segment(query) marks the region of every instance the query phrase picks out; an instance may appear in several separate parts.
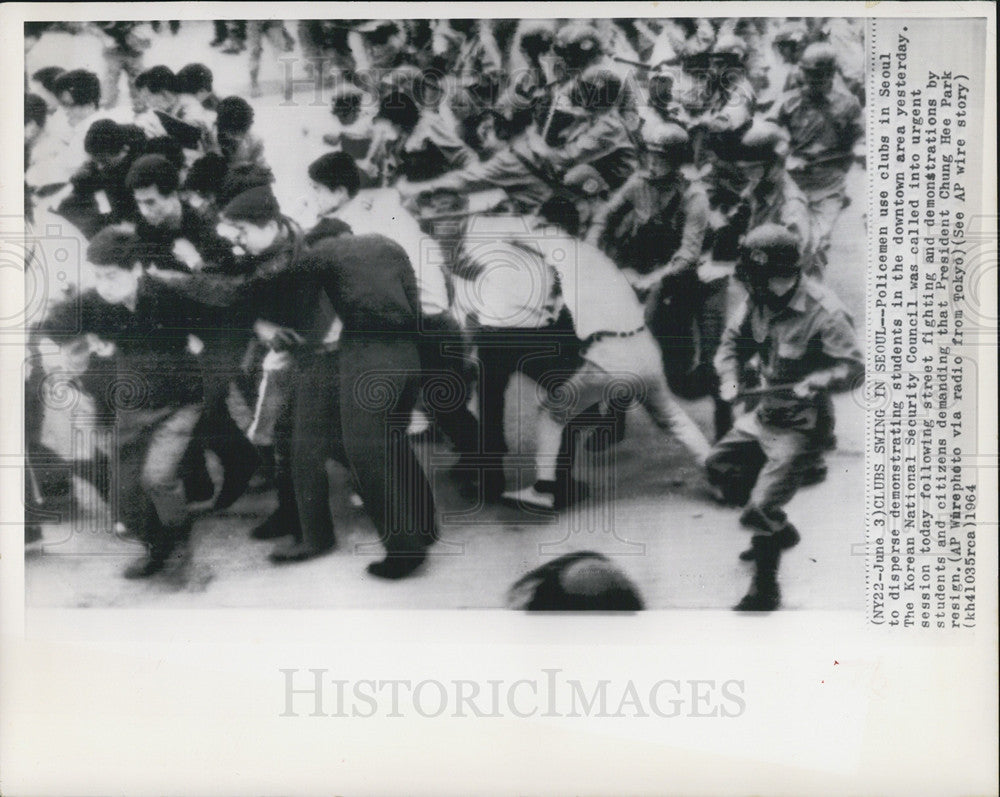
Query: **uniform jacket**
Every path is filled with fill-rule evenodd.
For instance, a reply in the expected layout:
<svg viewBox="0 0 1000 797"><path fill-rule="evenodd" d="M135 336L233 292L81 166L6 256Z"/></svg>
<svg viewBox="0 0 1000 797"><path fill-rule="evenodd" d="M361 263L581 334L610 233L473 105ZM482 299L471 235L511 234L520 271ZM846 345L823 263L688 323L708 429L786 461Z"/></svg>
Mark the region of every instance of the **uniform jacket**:
<svg viewBox="0 0 1000 797"><path fill-rule="evenodd" d="M833 388L844 389L863 372L864 362L856 340L852 319L834 293L818 282L803 277L787 305L777 313L748 299L726 326L715 361L715 366L723 382L738 382L742 367L755 355L759 357L762 376L766 385L793 384L811 374L845 362L850 368L846 383ZM758 408L761 421L775 426L811 429L815 424L819 396L809 399L796 398L790 391L765 394Z"/></svg>

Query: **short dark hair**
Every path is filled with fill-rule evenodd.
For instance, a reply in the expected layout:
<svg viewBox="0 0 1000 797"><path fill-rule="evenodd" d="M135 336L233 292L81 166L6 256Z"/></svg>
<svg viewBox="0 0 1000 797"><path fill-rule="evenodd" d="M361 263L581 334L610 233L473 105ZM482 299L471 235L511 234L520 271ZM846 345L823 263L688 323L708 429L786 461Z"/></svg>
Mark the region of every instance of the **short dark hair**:
<svg viewBox="0 0 1000 797"><path fill-rule="evenodd" d="M157 65L141 73L135 80L135 88L140 89L146 89L155 95L166 91L177 92L177 78L169 68L163 65Z"/></svg>
<svg viewBox="0 0 1000 797"><path fill-rule="evenodd" d="M168 159L161 155L155 154L141 156L133 163L127 174L125 182L127 189L134 190L155 186L160 194L164 196L175 192L179 186L179 170Z"/></svg>
<svg viewBox="0 0 1000 797"><path fill-rule="evenodd" d="M254 119L254 113L252 108L246 100L237 96L229 96L219 102L216 112L216 126L221 131L235 133L243 133L250 129Z"/></svg>
<svg viewBox="0 0 1000 797"><path fill-rule="evenodd" d="M308 169L309 178L333 191L342 187L347 190L349 196L353 197L357 194L360 187L360 175L354 160L348 153L340 151L325 154L311 163Z"/></svg>
<svg viewBox="0 0 1000 797"><path fill-rule="evenodd" d="M51 93L55 93L55 84L57 79L67 71L60 66L48 66L38 70L31 75L31 79L39 84L44 88Z"/></svg>
<svg viewBox="0 0 1000 797"><path fill-rule="evenodd" d="M154 154L163 156L179 170L182 169L185 163L185 158L183 150L179 142L175 139L169 136L158 136L146 141L142 149L144 154Z"/></svg>
<svg viewBox="0 0 1000 797"><path fill-rule="evenodd" d="M220 190L225 179L228 167L225 158L219 154L210 152L193 162L182 185L184 189L207 195L216 195Z"/></svg>
<svg viewBox="0 0 1000 797"><path fill-rule="evenodd" d="M115 122L109 119L102 119L93 123L87 131L84 140L84 147L87 154L92 156L118 153L126 144L125 131Z"/></svg>
<svg viewBox="0 0 1000 797"><path fill-rule="evenodd" d="M113 225L100 230L89 242L87 252L87 260L94 265L105 266L113 266L126 270L131 270L135 263L142 259L142 246L132 227L125 225Z"/></svg>
<svg viewBox="0 0 1000 797"><path fill-rule="evenodd" d="M95 73L81 69L77 69L62 73L54 80L53 93L58 97L67 92L70 96L72 105L76 106L93 105L99 105L101 97L101 87L99 78Z"/></svg>
<svg viewBox="0 0 1000 797"><path fill-rule="evenodd" d="M176 73L176 89L177 93L195 94L201 91L212 91L213 85L213 73L208 67L200 63L189 63Z"/></svg>
<svg viewBox="0 0 1000 797"><path fill-rule="evenodd" d="M39 127L43 127L47 118L48 108L43 98L35 94L29 94L25 95L24 104L24 120L25 124L34 121Z"/></svg>

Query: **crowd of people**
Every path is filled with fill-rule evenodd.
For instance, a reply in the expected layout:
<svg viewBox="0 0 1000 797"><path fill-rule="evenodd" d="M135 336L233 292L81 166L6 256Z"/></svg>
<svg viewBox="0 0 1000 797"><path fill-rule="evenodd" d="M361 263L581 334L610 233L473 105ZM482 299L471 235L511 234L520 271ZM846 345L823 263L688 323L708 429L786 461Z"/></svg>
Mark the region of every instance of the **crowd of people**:
<svg viewBox="0 0 1000 797"><path fill-rule="evenodd" d="M450 475L466 501L507 503L531 512L557 511L587 498L586 485L572 477L581 428L602 430L591 447L621 442L627 410L638 405L704 469L707 494L742 507L754 577L738 609L764 611L779 607L778 563L800 534L782 509L801 486L825 477L824 452L836 445L831 392L852 388L864 371L850 315L824 282L834 224L847 203L847 173L863 155L863 55L860 29L847 20L731 19L585 20L371 20L218 22L210 45L229 55L250 48L249 97L259 96L261 54L300 48L309 74L331 99L326 151L299 177L310 196L300 207L280 207L267 152L284 145L281 130L257 130L253 105L243 96L216 97L211 68L197 61L177 70L144 61L147 27L125 22L89 24L106 42L107 75L52 64L25 76L25 216L44 209L73 225L86 240L86 282L60 299L32 329L32 352L53 341L116 435L105 476L96 479L122 530L148 546L124 576L143 579L185 564L196 505L228 508L262 477L276 489L276 510L248 532L258 539L281 539L269 556L277 564L316 558L335 547L326 461L345 465L387 552L366 569L376 578L403 579L422 567L437 536L435 496L413 447L413 430L428 423L448 438L458 457ZM534 484L512 490L505 477L504 391L517 372L538 384ZM41 455L44 368L29 373L26 406L28 468ZM713 401L713 428L703 431L675 397ZM249 424L232 416L234 390L252 411ZM206 450L217 456L224 476L217 486L206 465ZM181 23L156 23L152 36L173 36ZM48 22L25 29L29 45L47 32ZM117 94L127 82L132 107L124 114ZM32 476L33 493L58 488Z"/></svg>

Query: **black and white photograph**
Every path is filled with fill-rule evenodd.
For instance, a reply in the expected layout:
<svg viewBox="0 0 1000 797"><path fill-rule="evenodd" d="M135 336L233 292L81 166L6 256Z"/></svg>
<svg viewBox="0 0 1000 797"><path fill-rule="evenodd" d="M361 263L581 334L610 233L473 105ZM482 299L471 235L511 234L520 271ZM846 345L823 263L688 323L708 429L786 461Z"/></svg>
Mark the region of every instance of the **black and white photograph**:
<svg viewBox="0 0 1000 797"><path fill-rule="evenodd" d="M995 5L885 2L485 3L10 3L2 5L0 209L0 794L6 795L776 795L997 795L997 270Z"/></svg>
<svg viewBox="0 0 1000 797"><path fill-rule="evenodd" d="M25 23L25 206L35 285L45 291L32 315L25 372L25 575L28 605L42 607L180 606L591 609L861 609L863 598L863 482L865 88L864 26L858 18L730 17L677 19L364 19Z"/></svg>

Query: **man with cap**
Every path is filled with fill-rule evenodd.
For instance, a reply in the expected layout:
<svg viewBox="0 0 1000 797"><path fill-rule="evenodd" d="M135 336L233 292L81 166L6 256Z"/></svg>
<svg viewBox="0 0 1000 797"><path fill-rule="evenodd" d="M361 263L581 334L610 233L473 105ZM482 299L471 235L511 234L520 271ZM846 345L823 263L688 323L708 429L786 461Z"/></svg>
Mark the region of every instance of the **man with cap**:
<svg viewBox="0 0 1000 797"><path fill-rule="evenodd" d="M850 317L832 291L802 274L800 241L781 225L766 224L749 231L742 246L736 276L747 287L748 299L727 325L715 362L719 374L721 398L732 403L739 399L744 368L752 357L760 357L761 397L756 408L739 417L731 431L716 444L707 462L708 477L725 501L746 505L739 522L753 532L752 545L740 558L757 563L751 590L736 608L740 610L767 611L779 607L780 597L776 576L781 551L798 543L799 534L782 509L797 491L806 468L815 461L818 439L815 426L825 403L829 409L829 392L850 389L863 374L864 365Z"/></svg>
<svg viewBox="0 0 1000 797"><path fill-rule="evenodd" d="M201 269L188 274L154 269L150 272L190 297L205 297L213 305L231 309L231 338L243 341L254 332L271 351L293 357L293 378L287 381L293 390L299 375L315 388L302 392L298 408L303 420L321 424L329 415L328 408L336 399L333 376L322 377L330 365L321 339L329 324L318 304L318 288L303 281L266 294L254 292L250 287L252 276L284 272L305 250L300 227L282 215L269 186L270 174L249 167L227 177L219 192L224 204L219 223L239 253L237 269L228 273ZM297 461L293 452L293 396L285 396L277 409L273 437L278 508L265 522L253 530L253 537L264 540L294 534L293 542L274 551L272 561L299 561L324 552L331 547L329 511L316 484L322 475L323 496L327 494L323 469L329 436L325 428L320 434L301 435ZM296 481L305 497L304 526L309 535L304 541L293 478L297 466L301 466L301 477ZM247 440L246 460L255 468L259 458ZM295 370L296 355L302 366ZM232 500L240 496L233 489ZM261 391L267 388L266 376Z"/></svg>
<svg viewBox="0 0 1000 797"><path fill-rule="evenodd" d="M385 560L368 565L369 574L393 580L411 575L421 564L436 535L433 495L404 432L419 388L419 360L415 343L420 305L413 270L404 251L383 236L327 236L306 249L296 224L283 216L269 186L260 185L235 196L224 208L220 217L253 265L251 278L227 282L228 302L245 308L257 318L254 325L259 337L275 350L288 349L308 357L296 394L292 438L292 479L302 536L272 552L273 561L299 561L323 554L335 546L323 461L331 456L351 467L361 496L387 550ZM321 344L332 319L321 303L324 295L344 325L335 356ZM213 281L211 275L196 274L181 278L185 292L202 293Z"/></svg>
<svg viewBox="0 0 1000 797"><path fill-rule="evenodd" d="M55 308L37 330L40 336L69 341L84 339L88 348L102 357L115 356L118 376L108 389L116 419L118 510L124 525L147 546L147 554L125 569L125 578L143 578L186 561L191 524L179 469L202 411L202 369L188 349L189 334L208 325L226 327L226 321L213 309L191 300L143 273L143 245L128 227L111 226L98 233L88 245L87 258L95 279L95 288Z"/></svg>
<svg viewBox="0 0 1000 797"><path fill-rule="evenodd" d="M789 92L778 105L773 119L788 131L790 138L786 168L807 199L810 225L811 257L806 269L810 274L821 275L825 269L832 230L846 203L846 176L856 156L864 153L856 149L863 143L864 123L861 105L855 96L833 82L837 72L836 51L827 43L813 43L806 48L799 63L803 85Z"/></svg>

